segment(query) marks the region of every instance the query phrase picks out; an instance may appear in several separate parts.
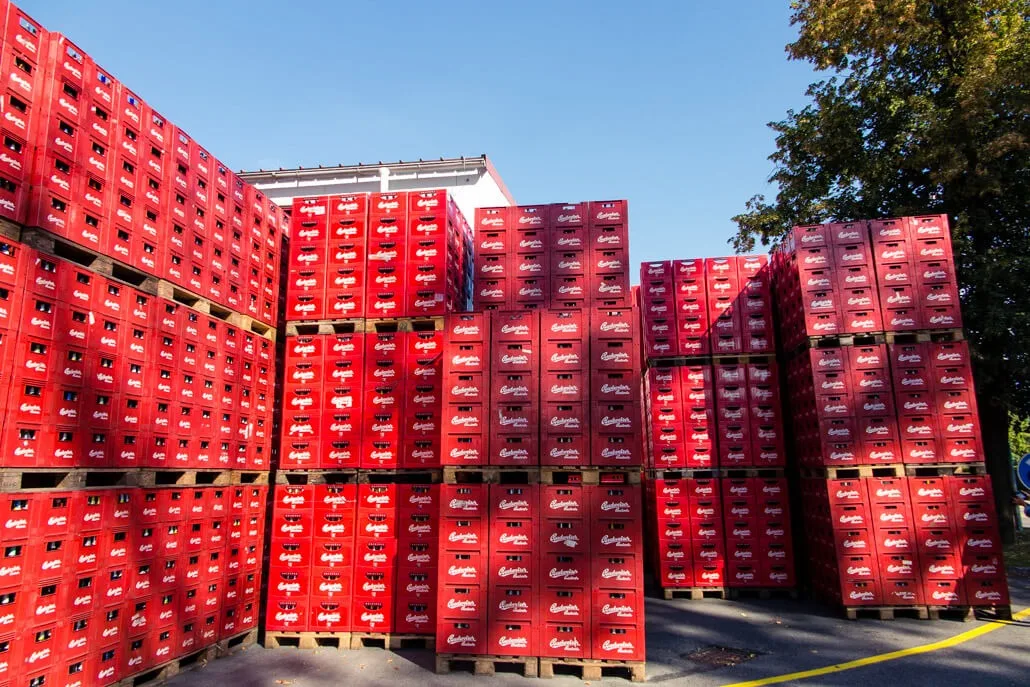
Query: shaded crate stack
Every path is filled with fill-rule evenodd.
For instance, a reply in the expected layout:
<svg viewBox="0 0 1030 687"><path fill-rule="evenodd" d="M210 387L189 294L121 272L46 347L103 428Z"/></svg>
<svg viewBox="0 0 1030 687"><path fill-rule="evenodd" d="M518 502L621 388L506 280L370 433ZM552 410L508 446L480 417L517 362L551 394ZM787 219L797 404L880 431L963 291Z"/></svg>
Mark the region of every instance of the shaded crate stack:
<svg viewBox="0 0 1030 687"><path fill-rule="evenodd" d="M539 466L540 428L541 411L540 402L540 371L541 361L540 334L540 312L525 310L521 311L495 311L491 313L491 340L489 348L490 385L488 465L523 466Z"/></svg>
<svg viewBox="0 0 1030 687"><path fill-rule="evenodd" d="M62 34L49 32L6 1L0 10L4 15L3 61L8 79L4 85L5 136L9 142L0 215L18 224L41 228L59 239L108 256L125 269L157 277L221 307L244 314L270 327L276 322L280 243L284 226L282 212L252 187L245 184L179 127L168 121Z"/></svg>
<svg viewBox="0 0 1030 687"><path fill-rule="evenodd" d="M540 308L577 309L588 307L629 305L628 230L628 210L626 200L477 209L475 248L476 264L473 303L475 310Z"/></svg>
<svg viewBox="0 0 1030 687"><path fill-rule="evenodd" d="M931 477L886 477L802 480L807 539L811 554L813 587L820 599L849 608L892 606L938 608L988 606L1007 609L1009 599L989 479L983 475L950 475Z"/></svg>
<svg viewBox="0 0 1030 687"><path fill-rule="evenodd" d="M643 662L643 559L642 500L639 486L619 485L445 484L441 525L440 593L437 614L437 653L446 659L462 656L527 659Z"/></svg>
<svg viewBox="0 0 1030 687"><path fill-rule="evenodd" d="M176 659L210 647L224 650L252 634L258 623L266 486L229 485L225 486L89 489L78 491L34 491L2 494L4 566L0 570L0 679L11 684L44 684L75 674L92 685L114 684L125 677L147 674Z"/></svg>
<svg viewBox="0 0 1030 687"><path fill-rule="evenodd" d="M443 414L443 464L457 467L492 466L537 468L541 466L634 468L642 465L642 424L640 400L638 327L632 308L611 308L583 310L501 310L450 315L445 325L444 366L446 407Z"/></svg>
<svg viewBox="0 0 1030 687"><path fill-rule="evenodd" d="M492 397L491 393L492 377L490 373L490 318L487 312L453 314L445 319L444 340L443 411L441 447L441 465L474 466L488 464L489 432L489 415Z"/></svg>
<svg viewBox="0 0 1030 687"><path fill-rule="evenodd" d="M782 340L794 348L786 356L788 397L794 426L794 453L804 486L802 515L811 583L825 600L845 607L852 616L865 606L888 615L905 606L924 616L948 609L994 606L1008 611L1003 568L997 547L997 528L990 510L990 485L985 473L968 346L963 340L947 221L942 215L795 228L774 258ZM857 301L870 283L876 290L880 311ZM965 480L965 491L953 499L951 487Z"/></svg>
<svg viewBox="0 0 1030 687"><path fill-rule="evenodd" d="M789 350L804 344L807 338L887 332L908 332L924 330L959 330L962 326L956 277L947 216L933 215L892 219L795 227L773 254L773 264L776 275L783 346Z"/></svg>
<svg viewBox="0 0 1030 687"><path fill-rule="evenodd" d="M445 190L339 195L294 199L291 220L291 243L287 289L287 319L291 321L312 321L360 318L430 317L467 309L470 294L471 230L450 194Z"/></svg>
<svg viewBox="0 0 1030 687"><path fill-rule="evenodd" d="M665 595L723 596L726 589L791 590L796 586L786 481L782 472L787 465L778 366L775 360L772 324L771 275L765 255L643 263L641 267L640 305L647 370L645 380L648 456L647 495L648 535L653 550L648 562Z"/></svg>
<svg viewBox="0 0 1030 687"><path fill-rule="evenodd" d="M644 263L640 267L641 282L639 296L643 320L644 351L648 358L719 355L772 354L774 350L772 312L771 274L766 256L735 256L723 258L704 258Z"/></svg>

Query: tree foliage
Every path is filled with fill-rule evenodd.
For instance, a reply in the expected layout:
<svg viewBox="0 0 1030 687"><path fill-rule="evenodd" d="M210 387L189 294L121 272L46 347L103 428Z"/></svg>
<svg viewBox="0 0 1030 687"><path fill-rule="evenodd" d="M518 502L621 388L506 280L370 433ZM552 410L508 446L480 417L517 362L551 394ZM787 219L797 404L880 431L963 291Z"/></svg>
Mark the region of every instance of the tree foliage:
<svg viewBox="0 0 1030 687"><path fill-rule="evenodd" d="M1030 0L799 0L792 3L792 21L800 35L786 49L791 59L809 61L827 77L809 86L810 104L769 125L777 133L772 182L779 188L775 200L755 195L735 219L739 230L732 242L739 252L771 243L795 224L946 212L951 220L965 325L975 350L978 388L990 390L992 403L1030 417L1030 92Z"/></svg>
<svg viewBox="0 0 1030 687"><path fill-rule="evenodd" d="M1030 454L1030 418L1019 418L1013 415L1010 419L1009 442L1013 464L1017 463L1024 455Z"/></svg>

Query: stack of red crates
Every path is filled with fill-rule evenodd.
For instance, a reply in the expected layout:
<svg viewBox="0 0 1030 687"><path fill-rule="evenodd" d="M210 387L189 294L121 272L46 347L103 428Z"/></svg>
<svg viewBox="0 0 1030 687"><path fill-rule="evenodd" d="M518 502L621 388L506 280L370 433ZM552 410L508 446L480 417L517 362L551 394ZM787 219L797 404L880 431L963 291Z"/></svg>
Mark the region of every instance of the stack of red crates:
<svg viewBox="0 0 1030 687"><path fill-rule="evenodd" d="M803 508L810 576L819 594L831 603L846 606L1006 606L1008 601L988 478L983 475L983 458L968 345L962 340L957 288L946 216L926 216L795 228L774 258L782 340L789 346L787 392L792 411L797 465L815 473L803 481ZM832 334L880 332L886 330L891 344L873 335L844 341ZM860 476L857 466L872 466L874 477Z"/></svg>
<svg viewBox="0 0 1030 687"><path fill-rule="evenodd" d="M433 635L436 629L436 605L438 594L439 536L441 506L440 499L440 484L398 484L398 554L397 591L395 595L394 623L393 631L404 634Z"/></svg>
<svg viewBox="0 0 1030 687"><path fill-rule="evenodd" d="M476 213L476 280L473 302L475 310L552 308L559 309L579 309L587 307L629 305L628 220L626 200L540 205L478 209Z"/></svg>
<svg viewBox="0 0 1030 687"><path fill-rule="evenodd" d="M487 570L490 563L488 539L489 497L487 484L442 484L440 489L439 566L438 570L439 590L436 612L436 652L442 654L462 654L475 655L488 653L488 603L487 598L491 577Z"/></svg>
<svg viewBox="0 0 1030 687"><path fill-rule="evenodd" d="M293 202L287 297L287 319L291 321L335 320L356 318L411 317L430 317L467 309L469 295L466 274L472 232L450 194L445 190L339 195L297 198Z"/></svg>
<svg viewBox="0 0 1030 687"><path fill-rule="evenodd" d="M540 312L532 310L517 311L495 311L491 313L490 376L490 396L489 415L491 422L487 465L539 466L540 420L541 416L540 395L540 373L541 359L540 336Z"/></svg>
<svg viewBox="0 0 1030 687"><path fill-rule="evenodd" d="M490 318L488 312L454 314L445 318L444 363L441 463L445 465L486 465L489 442L489 414L491 409L490 340Z"/></svg>
<svg viewBox="0 0 1030 687"><path fill-rule="evenodd" d="M893 477L823 480L803 479L806 522L813 562L812 578L817 594L828 602L846 606L1006 606L1009 601L989 479L985 476L950 475L941 477Z"/></svg>
<svg viewBox="0 0 1030 687"><path fill-rule="evenodd" d="M641 268L640 305L643 316L645 352L649 358L689 356L756 354L772 354L774 350L772 312L771 274L765 256L734 256L736 257L693 259L642 263Z"/></svg>
<svg viewBox="0 0 1030 687"><path fill-rule="evenodd" d="M441 333L436 331L351 333L293 336L287 341L284 389L284 426L280 467L284 469L427 468L439 466L442 389Z"/></svg>
<svg viewBox="0 0 1030 687"><path fill-rule="evenodd" d="M643 564L644 555L643 532L643 494L639 485L601 485L587 488L590 507L592 588L593 596L591 607L591 658L601 660L643 661L645 657L644 643Z"/></svg>
<svg viewBox="0 0 1030 687"><path fill-rule="evenodd" d="M9 141L1 215L16 222L44 229L63 238L112 257L137 271L166 279L198 295L270 325L276 321L282 212L126 87L111 76L65 36L48 32L6 0L0 7L5 29L1 60L9 77L4 89L4 132Z"/></svg>
<svg viewBox="0 0 1030 687"><path fill-rule="evenodd" d="M766 256L739 256L642 263L639 296L648 369L645 376L649 472L645 483L653 573L662 588L792 588L795 582L786 482L782 472L787 463L772 320L772 279Z"/></svg>
<svg viewBox="0 0 1030 687"><path fill-rule="evenodd" d="M591 534L593 525L588 488L580 485L541 485L540 490L540 547L542 562L539 568L539 646L541 655L558 658L589 658L591 654L592 607L593 581L592 575Z"/></svg>
<svg viewBox="0 0 1030 687"><path fill-rule="evenodd" d="M774 266L779 285L777 289L784 347L792 349L802 344L807 337L945 329L958 329L962 327L949 227L946 216L934 215L893 219L795 227L774 255Z"/></svg>
<svg viewBox="0 0 1030 687"><path fill-rule="evenodd" d="M648 506L655 505L651 552L651 563L659 585L666 589L695 587L722 588L726 586L726 540L721 508L722 494L717 477L691 479L668 477L646 481L645 493Z"/></svg>
<svg viewBox="0 0 1030 687"><path fill-rule="evenodd" d="M132 480L162 484L151 470L268 470L273 407L274 343L262 333L276 320L281 212L116 80L62 34L50 33L7 1L1 2L4 130L7 152L0 166L0 215L24 227L22 237L40 250L6 240L0 248L0 407L4 410L0 462L5 468L116 469ZM24 491L3 495L7 565L0 576L0 594L14 624L0 628L0 682L46 684L62 680L108 685L248 631L257 622L266 487L240 485ZM155 277L205 300L221 318L155 295Z"/></svg>
<svg viewBox="0 0 1030 687"><path fill-rule="evenodd" d="M486 595L488 628L485 653L493 655L522 656L539 656L539 570L541 566L539 555L540 506L538 486L525 484L491 484L489 488L489 516L485 521L489 534L488 590Z"/></svg>
<svg viewBox="0 0 1030 687"><path fill-rule="evenodd" d="M266 486L130 488L8 494L1 499L5 564L0 573L0 680L14 684L49 682L76 675L92 684L108 685L257 626Z"/></svg>

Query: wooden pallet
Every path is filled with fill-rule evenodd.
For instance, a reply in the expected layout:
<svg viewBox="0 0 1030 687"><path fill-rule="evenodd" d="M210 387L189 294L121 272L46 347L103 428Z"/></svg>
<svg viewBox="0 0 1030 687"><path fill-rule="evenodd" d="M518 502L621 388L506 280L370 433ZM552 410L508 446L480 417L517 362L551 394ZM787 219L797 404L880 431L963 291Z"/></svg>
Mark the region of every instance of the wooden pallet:
<svg viewBox="0 0 1030 687"><path fill-rule="evenodd" d="M372 633L352 632L349 646L352 651L368 647L379 647L390 651L415 648L433 650L435 646L435 635L381 633Z"/></svg>
<svg viewBox="0 0 1030 687"><path fill-rule="evenodd" d="M473 467L446 466L442 468L443 482L448 484L471 483L535 484L539 482L540 472L538 468L516 468L481 466Z"/></svg>
<svg viewBox="0 0 1030 687"><path fill-rule="evenodd" d="M942 330L924 330L901 332L886 332L885 336L887 343L897 344L936 342L941 343L962 341L965 335L961 329L944 329Z"/></svg>
<svg viewBox="0 0 1030 687"><path fill-rule="evenodd" d="M295 321L286 323L286 336L311 335L325 335L355 333L425 332L442 331L444 323L444 317L427 317L423 318L358 318L329 320Z"/></svg>
<svg viewBox="0 0 1030 687"><path fill-rule="evenodd" d="M539 662L539 678L552 678L556 675L573 675L585 681L592 681L599 680L603 677L623 677L633 682L645 682L645 662L639 661L625 661L557 658L540 657Z"/></svg>
<svg viewBox="0 0 1030 687"><path fill-rule="evenodd" d="M235 471L231 470L207 470L188 469L184 470L140 470L138 484L143 487L172 486L222 486L234 484L233 476Z"/></svg>
<svg viewBox="0 0 1030 687"><path fill-rule="evenodd" d="M905 465L905 472L908 476L915 477L927 477L957 475L987 475L984 463L955 463L953 464L921 465Z"/></svg>
<svg viewBox="0 0 1030 687"><path fill-rule="evenodd" d="M540 466L539 483L549 485L588 485L611 484L641 484L641 468L624 469L599 467L568 468L556 466Z"/></svg>
<svg viewBox="0 0 1030 687"><path fill-rule="evenodd" d="M811 348L835 348L866 345L872 345L886 343L885 332L869 332L858 334L843 334L808 337L799 350L805 350Z"/></svg>
<svg viewBox="0 0 1030 687"><path fill-rule="evenodd" d="M306 650L334 648L340 650L351 650L351 632L288 632L266 631L263 645L266 649L295 648Z"/></svg>
<svg viewBox="0 0 1030 687"><path fill-rule="evenodd" d="M433 484L440 483L442 478L442 469L402 469L380 470L366 470L358 469L357 482L363 484L388 483L399 484Z"/></svg>
<svg viewBox="0 0 1030 687"><path fill-rule="evenodd" d="M942 619L959 620L963 622L968 622L975 619L976 608L972 606L928 606L927 609L930 619L935 621Z"/></svg>
<svg viewBox="0 0 1030 687"><path fill-rule="evenodd" d="M723 587L686 587L678 588L666 587L661 589L664 600L685 599L693 600L710 599L727 599L727 589Z"/></svg>
<svg viewBox="0 0 1030 687"><path fill-rule="evenodd" d="M282 485L336 484L352 484L358 482L358 472L355 468L350 470L326 471L279 471L275 473L275 484Z"/></svg>
<svg viewBox="0 0 1030 687"><path fill-rule="evenodd" d="M80 490L93 487L140 486L140 471L132 469L71 469L49 468L0 468L0 492L48 490Z"/></svg>
<svg viewBox="0 0 1030 687"><path fill-rule="evenodd" d="M925 620L931 617L926 606L856 606L843 608L845 617L850 620L857 620L861 618L870 618L882 620L893 620L899 617L906 617Z"/></svg>
<svg viewBox="0 0 1030 687"><path fill-rule="evenodd" d="M1013 617L1012 610L1010 605L998 605L994 606L974 606L973 609L977 617L985 620L1006 621L1012 621Z"/></svg>
<svg viewBox="0 0 1030 687"><path fill-rule="evenodd" d="M172 678L191 669L202 667L216 659L234 654L256 643L258 630L254 628L217 642L204 648L128 677L123 678L114 684L118 687L148 687L162 685Z"/></svg>
<svg viewBox="0 0 1030 687"><path fill-rule="evenodd" d="M822 479L849 479L879 477L904 477L906 466L898 464L884 465L827 466L817 467L802 466L800 470L801 476Z"/></svg>
<svg viewBox="0 0 1030 687"><path fill-rule="evenodd" d="M701 480L715 479L721 476L721 471L718 469L650 469L646 472L648 480L678 480L682 479Z"/></svg>
<svg viewBox="0 0 1030 687"><path fill-rule="evenodd" d="M663 368L693 366L711 366L712 357L707 356L667 356L669 357L648 358L646 363L649 368Z"/></svg>
<svg viewBox="0 0 1030 687"><path fill-rule="evenodd" d="M785 477L785 469L781 467L748 467L746 468L725 468L720 470L721 476L728 478L756 478L771 479Z"/></svg>
<svg viewBox="0 0 1030 687"><path fill-rule="evenodd" d="M19 240L26 246L76 264L98 274L130 285L139 290L151 295L159 295L158 290L159 279L133 266L88 248L39 228L24 227L20 231Z"/></svg>
<svg viewBox="0 0 1030 687"><path fill-rule="evenodd" d="M735 600L747 598L756 598L761 600L778 599L790 599L794 600L798 599L798 590L794 588L762 587L743 587L741 588L728 588L728 595L731 600Z"/></svg>
<svg viewBox="0 0 1030 687"><path fill-rule="evenodd" d="M448 674L456 667L471 672L476 675L495 675L498 666L505 665L514 665L521 666L523 677L537 677L539 673L539 659L535 657L480 655L436 654L435 670L436 674Z"/></svg>
<svg viewBox="0 0 1030 687"><path fill-rule="evenodd" d="M270 474L268 471L238 470L232 470L232 484L237 485L269 485Z"/></svg>
<svg viewBox="0 0 1030 687"><path fill-rule="evenodd" d="M206 297L195 293L179 285L164 279L157 279L156 295L188 307L206 315L222 320L235 327L272 341L276 340L276 329L246 314L233 310Z"/></svg>

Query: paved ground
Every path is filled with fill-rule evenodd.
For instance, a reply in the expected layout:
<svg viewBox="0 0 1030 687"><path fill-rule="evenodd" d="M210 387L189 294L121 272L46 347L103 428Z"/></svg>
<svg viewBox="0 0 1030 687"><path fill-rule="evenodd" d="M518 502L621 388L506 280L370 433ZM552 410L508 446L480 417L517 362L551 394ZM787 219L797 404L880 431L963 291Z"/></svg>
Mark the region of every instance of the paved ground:
<svg viewBox="0 0 1030 687"><path fill-rule="evenodd" d="M804 601L664 601L648 599L648 682L673 687L712 687L826 666L940 640L982 626L984 622L896 620L891 622L868 620L852 622L837 618L819 606ZM334 687L340 685L367 687L413 685L424 687L483 684L483 679L460 673L437 677L433 672L433 655L426 651L386 652L377 648L354 651L280 649L272 651L257 647L182 675L168 683L179 687ZM785 684L822 685L944 685L961 683L963 687L1026 686L1030 672L1030 618L956 646L929 653ZM715 669L692 662L686 655L710 645L748 650L758 655L737 666ZM1030 578L1012 578L1013 609L1030 606ZM488 683L495 686L531 684L519 675L499 674ZM583 681L568 677L558 677L546 684L556 687L584 686ZM604 679L605 684L631 684L620 679Z"/></svg>

